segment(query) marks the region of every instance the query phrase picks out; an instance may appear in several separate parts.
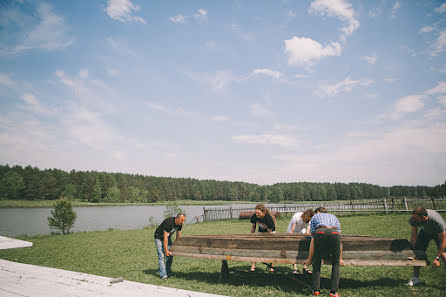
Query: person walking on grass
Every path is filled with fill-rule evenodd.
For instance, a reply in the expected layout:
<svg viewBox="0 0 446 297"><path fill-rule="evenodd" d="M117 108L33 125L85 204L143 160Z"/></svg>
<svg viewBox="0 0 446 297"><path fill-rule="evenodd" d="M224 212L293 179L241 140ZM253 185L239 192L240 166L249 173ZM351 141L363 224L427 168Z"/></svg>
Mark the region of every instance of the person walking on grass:
<svg viewBox="0 0 446 297"><path fill-rule="evenodd" d="M256 229L256 225L259 225L258 232L263 233L275 233L276 225L276 219L266 207L262 204L258 204L255 208L255 214L251 218L252 227L250 232L255 234ZM251 272L254 272L256 268L256 262L252 262L252 265L250 269ZM270 272L274 272L274 267L272 262L270 265Z"/></svg>
<svg viewBox="0 0 446 297"><path fill-rule="evenodd" d="M306 236L310 236L311 235L309 222L314 214L314 210L309 209L304 212L296 212L292 217L290 221L287 229L287 233L296 234L302 234ZM293 264L293 274L297 274L298 272L297 268L297 264ZM303 266L303 272L308 274L311 273L307 268L306 266Z"/></svg>
<svg viewBox="0 0 446 297"><path fill-rule="evenodd" d="M446 222L439 213L433 210L422 208L424 207L418 207L413 210L411 218L409 219L409 223L411 226L411 237L410 241L417 259L427 260L426 250L429 244L432 239L436 242L438 249L436 256L432 261L432 265L435 269L440 266L440 258L446 263ZM419 275L421 266L414 266L413 276L406 285L410 286L414 286L420 283Z"/></svg>
<svg viewBox="0 0 446 297"><path fill-rule="evenodd" d="M344 265L342 258L341 229L340 223L336 216L327 212L325 208L321 207L315 209L317 213L313 216L310 222L310 229L312 236L308 258L302 263L307 266L313 265L312 287L313 287L312 296L320 296L320 277L321 263L322 259L331 259L332 266L331 285L331 290L328 296L335 297L339 297L338 289L340 276L340 266Z"/></svg>
<svg viewBox="0 0 446 297"><path fill-rule="evenodd" d="M179 212L176 217L170 217L165 219L157 228L154 234L154 238L158 256L159 272L161 278L166 279L172 275L171 268L173 260L173 257L170 252L170 248L172 244L171 237L176 230L176 238L179 238L181 236L181 232L180 232L185 221L185 214ZM167 261L165 260L167 257Z"/></svg>

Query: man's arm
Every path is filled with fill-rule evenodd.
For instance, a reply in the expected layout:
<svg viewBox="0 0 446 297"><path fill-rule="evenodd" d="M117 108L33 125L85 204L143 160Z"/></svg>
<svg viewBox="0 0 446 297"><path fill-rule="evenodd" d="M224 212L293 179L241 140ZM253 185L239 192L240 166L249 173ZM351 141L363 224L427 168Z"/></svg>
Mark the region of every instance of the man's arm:
<svg viewBox="0 0 446 297"><path fill-rule="evenodd" d="M412 230L410 242L412 246L413 249L415 247L418 233L418 228L414 226L412 226Z"/></svg>
<svg viewBox="0 0 446 297"><path fill-rule="evenodd" d="M296 225L297 224L293 223L290 230L290 233L294 233L294 232Z"/></svg>
<svg viewBox="0 0 446 297"><path fill-rule="evenodd" d="M305 236L311 236L311 228L309 224L306 229Z"/></svg>
<svg viewBox="0 0 446 297"><path fill-rule="evenodd" d="M443 257L444 251L446 248L446 231L444 231L439 233L438 234L439 239L440 241L440 245L437 254L437 256L432 263L432 266L435 267L439 267L440 265L440 259Z"/></svg>
<svg viewBox="0 0 446 297"><path fill-rule="evenodd" d="M164 230L163 246L164 248L165 256L171 256L170 250L169 252L168 250L168 238L170 234Z"/></svg>
<svg viewBox="0 0 446 297"><path fill-rule="evenodd" d="M253 225L252 223L252 227L250 232L253 233L255 233L256 226L255 222Z"/></svg>
<svg viewBox="0 0 446 297"><path fill-rule="evenodd" d="M178 230L176 232L176 238L182 237L181 236L181 232L182 231Z"/></svg>
<svg viewBox="0 0 446 297"><path fill-rule="evenodd" d="M302 264L305 266L303 267L310 266L312 263L312 261L314 253L314 238L311 238L310 246L309 251L308 257Z"/></svg>

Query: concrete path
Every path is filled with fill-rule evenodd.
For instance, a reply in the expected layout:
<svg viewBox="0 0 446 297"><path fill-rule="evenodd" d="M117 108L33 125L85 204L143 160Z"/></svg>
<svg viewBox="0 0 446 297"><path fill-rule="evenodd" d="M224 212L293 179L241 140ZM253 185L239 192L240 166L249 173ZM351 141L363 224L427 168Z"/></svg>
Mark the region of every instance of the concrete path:
<svg viewBox="0 0 446 297"><path fill-rule="evenodd" d="M6 237L0 236L0 249L10 249L14 248L31 247L33 243L31 242L15 239L10 238Z"/></svg>
<svg viewBox="0 0 446 297"><path fill-rule="evenodd" d="M114 297L123 297L127 296L137 297L142 296L146 297L150 296L157 297L223 297L220 295L208 294L140 283L126 280L113 283L114 279L88 274L58 269L13 262L0 259L0 296L5 297L14 297L23 296L36 297L40 296L51 297L95 297L99 296Z"/></svg>

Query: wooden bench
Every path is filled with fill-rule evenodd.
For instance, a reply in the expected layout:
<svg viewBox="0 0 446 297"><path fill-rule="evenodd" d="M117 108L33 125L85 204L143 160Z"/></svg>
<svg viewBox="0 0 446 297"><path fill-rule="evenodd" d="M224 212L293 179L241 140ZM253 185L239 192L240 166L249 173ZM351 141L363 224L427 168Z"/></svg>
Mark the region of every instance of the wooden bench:
<svg viewBox="0 0 446 297"><path fill-rule="evenodd" d="M257 233L253 234L200 235L190 236L183 236L176 239L171 248L172 255L179 256L200 258L222 260L222 278L228 273L227 261L231 260L236 261L296 264L302 263L308 257L310 238L299 234L262 234ZM343 250L342 255L345 265L366 266L427 266L426 260L416 260L408 239L380 238L368 236L342 235ZM329 261L324 261L324 264L329 264Z"/></svg>

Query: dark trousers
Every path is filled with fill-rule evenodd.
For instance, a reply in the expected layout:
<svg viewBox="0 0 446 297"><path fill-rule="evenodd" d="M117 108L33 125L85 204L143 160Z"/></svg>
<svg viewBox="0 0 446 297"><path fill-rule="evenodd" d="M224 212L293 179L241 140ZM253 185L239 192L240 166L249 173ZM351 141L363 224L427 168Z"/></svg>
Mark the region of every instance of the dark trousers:
<svg viewBox="0 0 446 297"><path fill-rule="evenodd" d="M331 260L332 265L331 286L331 291L337 291L338 289L340 277L340 264L339 264L341 245L341 237L337 229L317 229L314 238L314 244L313 271L313 277L312 281L314 290L320 290L320 275L321 263L322 259L326 259Z"/></svg>
<svg viewBox="0 0 446 297"><path fill-rule="evenodd" d="M441 244L440 240L439 239L438 234L432 234L424 232L424 230L420 230L418 234L416 244L414 248L414 252L416 256L416 258L422 260L426 260L427 258L426 251L431 240L434 240L436 243L438 248L440 248ZM446 249L443 251L446 252Z"/></svg>

